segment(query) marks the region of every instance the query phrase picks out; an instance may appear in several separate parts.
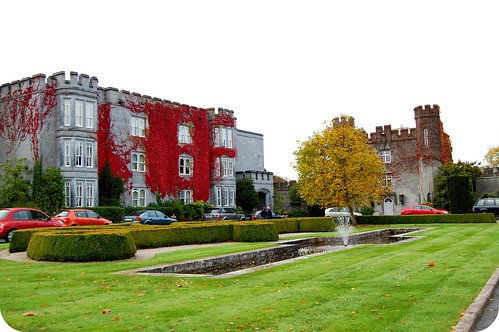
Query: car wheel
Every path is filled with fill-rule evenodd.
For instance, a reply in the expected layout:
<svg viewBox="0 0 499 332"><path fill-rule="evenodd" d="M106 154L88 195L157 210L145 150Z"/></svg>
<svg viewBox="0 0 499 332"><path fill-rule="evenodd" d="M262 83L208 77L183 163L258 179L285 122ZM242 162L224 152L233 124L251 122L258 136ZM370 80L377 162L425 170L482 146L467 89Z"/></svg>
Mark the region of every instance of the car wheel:
<svg viewBox="0 0 499 332"><path fill-rule="evenodd" d="M12 237L12 232L15 230L9 230L6 234L5 236L5 240L8 244L10 242Z"/></svg>
<svg viewBox="0 0 499 332"><path fill-rule="evenodd" d="M147 225L151 225L151 222L149 221L145 221L144 224Z"/></svg>

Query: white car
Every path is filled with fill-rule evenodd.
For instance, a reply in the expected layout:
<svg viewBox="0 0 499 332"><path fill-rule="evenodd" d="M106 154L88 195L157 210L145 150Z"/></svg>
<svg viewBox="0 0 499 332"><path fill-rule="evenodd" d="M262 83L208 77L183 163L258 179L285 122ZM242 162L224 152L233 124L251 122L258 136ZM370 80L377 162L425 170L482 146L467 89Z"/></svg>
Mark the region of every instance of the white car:
<svg viewBox="0 0 499 332"><path fill-rule="evenodd" d="M343 208L334 207L330 208L327 208L325 211L325 216L328 217L333 217L350 216L350 214L348 208ZM354 215L357 216L362 216L362 214L358 212L354 212Z"/></svg>

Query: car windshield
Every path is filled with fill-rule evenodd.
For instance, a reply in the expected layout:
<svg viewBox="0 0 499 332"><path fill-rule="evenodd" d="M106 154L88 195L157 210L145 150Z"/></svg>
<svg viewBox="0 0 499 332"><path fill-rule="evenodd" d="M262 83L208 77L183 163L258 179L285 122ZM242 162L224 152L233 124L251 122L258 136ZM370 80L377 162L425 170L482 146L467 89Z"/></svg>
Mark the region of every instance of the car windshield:
<svg viewBox="0 0 499 332"><path fill-rule="evenodd" d="M92 210L88 210L90 211L87 211L87 216L91 218L99 218L100 216L99 214Z"/></svg>
<svg viewBox="0 0 499 332"><path fill-rule="evenodd" d="M137 211L131 212L131 213L127 215L129 216L137 216L143 213L144 212L146 211L143 210L139 210Z"/></svg>
<svg viewBox="0 0 499 332"><path fill-rule="evenodd" d="M8 210L0 210L0 220L3 219L5 219L8 215L11 212Z"/></svg>
<svg viewBox="0 0 499 332"><path fill-rule="evenodd" d="M58 217L65 217L69 215L69 211L65 210L63 211L62 211L56 214L55 216Z"/></svg>

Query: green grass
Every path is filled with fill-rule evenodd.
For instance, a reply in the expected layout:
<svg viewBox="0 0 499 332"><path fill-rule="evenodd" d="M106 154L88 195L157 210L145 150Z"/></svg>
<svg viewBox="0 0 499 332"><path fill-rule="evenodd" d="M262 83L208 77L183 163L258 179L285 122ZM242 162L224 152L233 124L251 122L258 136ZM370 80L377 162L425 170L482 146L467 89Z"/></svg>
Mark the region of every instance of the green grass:
<svg viewBox="0 0 499 332"><path fill-rule="evenodd" d="M416 241L393 245L365 245L225 279L193 277L188 278L113 274L118 271L210 256L269 247L272 243L228 243L224 245L177 251L160 254L151 259L92 263L19 262L0 260L0 306L4 320L19 331L101 331L106 330L187 331L449 331L457 323L460 314L470 305L498 266L499 258L499 224L470 224L448 225L438 224L417 234L425 237ZM37 316L23 316L30 311ZM110 314L102 314L105 309L111 310ZM436 266L427 266L433 261Z"/></svg>

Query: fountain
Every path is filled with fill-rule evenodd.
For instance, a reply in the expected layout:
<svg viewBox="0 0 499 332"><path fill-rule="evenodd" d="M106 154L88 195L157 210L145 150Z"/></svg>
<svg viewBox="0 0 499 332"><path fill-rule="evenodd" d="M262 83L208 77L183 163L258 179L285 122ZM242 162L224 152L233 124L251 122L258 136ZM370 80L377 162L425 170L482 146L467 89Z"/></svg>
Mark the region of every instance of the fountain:
<svg viewBox="0 0 499 332"><path fill-rule="evenodd" d="M351 224L351 216L336 216L338 217L334 217L336 221L336 230L339 234L343 242L344 246L348 246L348 241L351 233L353 233L354 228Z"/></svg>

